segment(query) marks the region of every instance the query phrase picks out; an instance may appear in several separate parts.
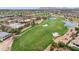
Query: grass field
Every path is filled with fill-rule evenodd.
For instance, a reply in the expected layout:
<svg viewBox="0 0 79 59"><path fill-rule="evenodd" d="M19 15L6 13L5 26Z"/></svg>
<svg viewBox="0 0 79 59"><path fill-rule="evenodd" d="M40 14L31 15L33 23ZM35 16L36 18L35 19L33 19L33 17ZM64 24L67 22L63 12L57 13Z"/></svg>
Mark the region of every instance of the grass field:
<svg viewBox="0 0 79 59"><path fill-rule="evenodd" d="M65 28L64 25L65 24L60 21L60 18L55 19L57 20L46 20L42 23L31 28L30 27L30 31L29 29L25 31L24 32L20 37L17 37L17 39L15 39L12 45L12 48L10 48L14 51L39 51L44 50L47 46L53 42L52 38L53 40L52 36L52 32L57 32L61 34L62 36L67 30L66 26ZM48 24L48 26L44 27L43 26L44 24ZM64 19L62 18L61 18L62 20Z"/></svg>

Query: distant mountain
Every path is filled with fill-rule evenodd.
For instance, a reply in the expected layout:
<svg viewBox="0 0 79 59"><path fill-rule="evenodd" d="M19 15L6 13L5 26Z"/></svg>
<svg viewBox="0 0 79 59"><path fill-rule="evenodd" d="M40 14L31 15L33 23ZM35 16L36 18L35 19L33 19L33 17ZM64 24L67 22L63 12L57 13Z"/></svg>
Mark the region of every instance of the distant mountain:
<svg viewBox="0 0 79 59"><path fill-rule="evenodd" d="M56 9L61 10L79 10L79 8L77 7L72 7L74 8L70 7L0 7L0 10L7 10L5 9L12 10L58 10Z"/></svg>
<svg viewBox="0 0 79 59"><path fill-rule="evenodd" d="M0 7L0 9L15 9L13 10L18 9L38 9L40 7Z"/></svg>

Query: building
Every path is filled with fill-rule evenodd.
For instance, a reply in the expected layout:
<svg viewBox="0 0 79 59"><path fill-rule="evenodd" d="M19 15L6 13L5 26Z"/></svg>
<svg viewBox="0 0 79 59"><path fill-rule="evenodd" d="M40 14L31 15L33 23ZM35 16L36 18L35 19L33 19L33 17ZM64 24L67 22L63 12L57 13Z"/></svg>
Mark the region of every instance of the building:
<svg viewBox="0 0 79 59"><path fill-rule="evenodd" d="M22 27L26 24L16 23L12 23L6 26L9 27L13 29L17 29Z"/></svg>
<svg viewBox="0 0 79 59"><path fill-rule="evenodd" d="M11 37L11 33L4 32L0 32L0 41L2 41L10 37Z"/></svg>
<svg viewBox="0 0 79 59"><path fill-rule="evenodd" d="M63 36L57 37L59 35L56 33L55 32L53 36L58 38L55 39L53 40L57 43L62 42L65 44L67 44L71 41L71 39L72 41L75 36L77 32L75 29L76 28L69 28L69 29Z"/></svg>
<svg viewBox="0 0 79 59"><path fill-rule="evenodd" d="M74 47L79 48L79 36L77 37L69 43L70 48L71 47Z"/></svg>

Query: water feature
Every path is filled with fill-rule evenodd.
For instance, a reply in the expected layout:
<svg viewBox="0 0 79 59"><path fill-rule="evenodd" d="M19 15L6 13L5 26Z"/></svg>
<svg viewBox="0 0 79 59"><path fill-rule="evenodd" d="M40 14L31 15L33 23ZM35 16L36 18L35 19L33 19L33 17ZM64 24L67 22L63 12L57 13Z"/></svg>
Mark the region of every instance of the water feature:
<svg viewBox="0 0 79 59"><path fill-rule="evenodd" d="M49 18L47 19L49 20L55 20L56 18L51 17Z"/></svg>
<svg viewBox="0 0 79 59"><path fill-rule="evenodd" d="M76 23L71 21L62 20L63 23L64 21L64 26L71 27L75 27L76 25Z"/></svg>
<svg viewBox="0 0 79 59"><path fill-rule="evenodd" d="M71 21L67 20L61 20L61 22L64 22L64 26L71 27L76 27L77 23L76 25L76 22ZM55 20L57 19L53 17L49 17L51 18L48 18L48 20Z"/></svg>

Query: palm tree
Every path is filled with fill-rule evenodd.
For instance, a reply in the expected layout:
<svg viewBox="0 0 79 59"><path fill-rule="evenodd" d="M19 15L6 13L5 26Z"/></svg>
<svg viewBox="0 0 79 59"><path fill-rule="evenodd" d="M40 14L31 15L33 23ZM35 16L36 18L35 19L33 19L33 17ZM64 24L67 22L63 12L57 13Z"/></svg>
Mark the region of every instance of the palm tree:
<svg viewBox="0 0 79 59"><path fill-rule="evenodd" d="M35 20L33 18L31 25L34 26L35 26Z"/></svg>

